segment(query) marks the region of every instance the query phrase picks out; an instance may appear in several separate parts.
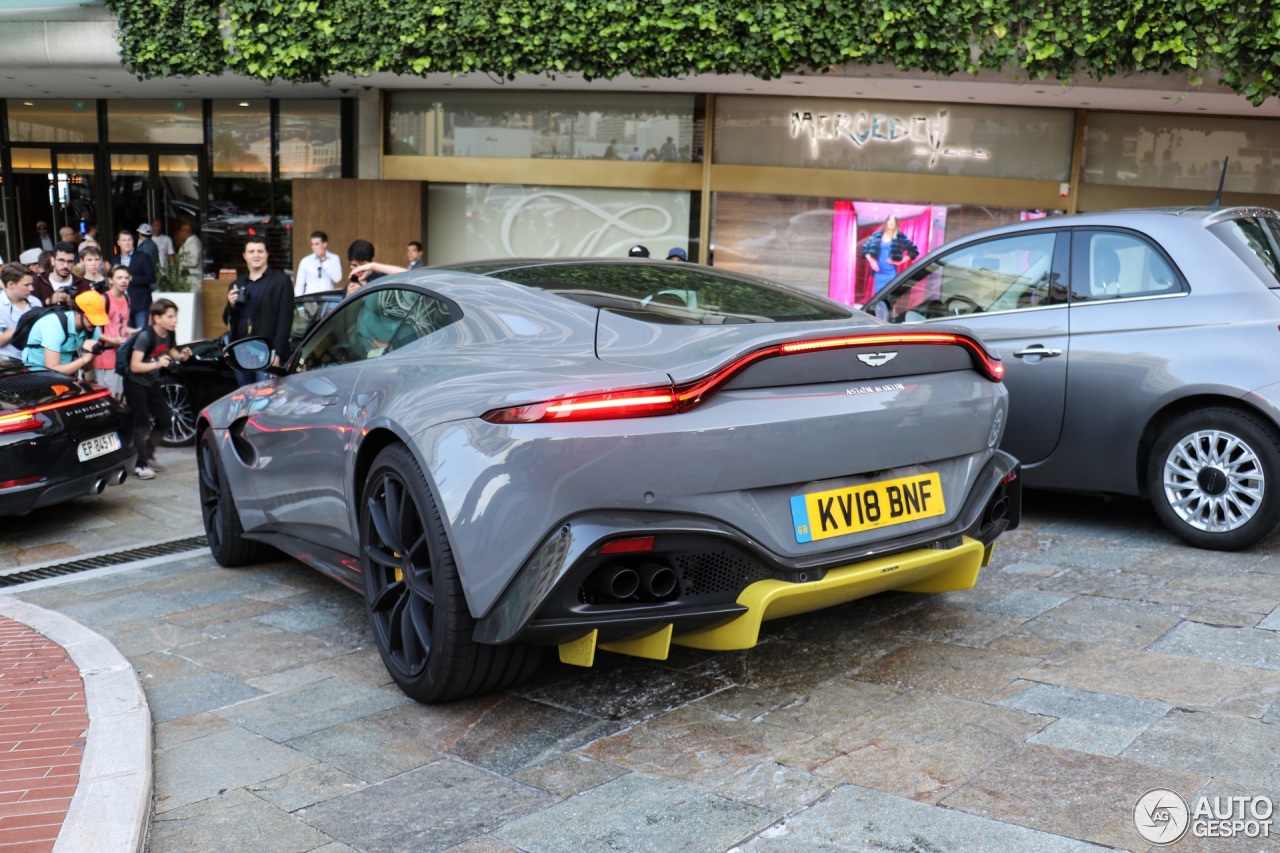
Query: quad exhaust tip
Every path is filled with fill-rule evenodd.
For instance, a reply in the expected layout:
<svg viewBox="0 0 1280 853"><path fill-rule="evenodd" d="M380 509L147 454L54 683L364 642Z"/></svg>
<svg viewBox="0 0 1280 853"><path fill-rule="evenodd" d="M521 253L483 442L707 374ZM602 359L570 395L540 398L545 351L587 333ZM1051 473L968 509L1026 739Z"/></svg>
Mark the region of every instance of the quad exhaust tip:
<svg viewBox="0 0 1280 853"><path fill-rule="evenodd" d="M100 494L105 490L106 484L106 478L99 478L93 482L88 491L88 495L96 495Z"/></svg>

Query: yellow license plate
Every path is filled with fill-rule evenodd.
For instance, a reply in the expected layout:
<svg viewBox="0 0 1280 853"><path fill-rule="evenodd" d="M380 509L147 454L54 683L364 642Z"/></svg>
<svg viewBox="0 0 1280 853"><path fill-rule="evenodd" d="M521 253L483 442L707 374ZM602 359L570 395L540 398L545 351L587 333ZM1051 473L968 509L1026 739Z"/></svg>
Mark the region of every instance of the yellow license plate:
<svg viewBox="0 0 1280 853"><path fill-rule="evenodd" d="M802 543L943 515L946 511L939 474L932 472L907 477L794 496L790 500L796 539Z"/></svg>

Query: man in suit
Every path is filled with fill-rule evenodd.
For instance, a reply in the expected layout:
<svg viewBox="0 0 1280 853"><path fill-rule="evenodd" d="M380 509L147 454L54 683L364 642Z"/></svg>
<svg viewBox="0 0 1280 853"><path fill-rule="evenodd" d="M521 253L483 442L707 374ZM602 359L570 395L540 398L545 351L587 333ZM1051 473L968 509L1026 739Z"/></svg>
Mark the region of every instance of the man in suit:
<svg viewBox="0 0 1280 853"><path fill-rule="evenodd" d="M116 240L121 252L112 258L112 266L123 265L129 268L131 276L128 293L132 315L131 325L136 328L142 328L147 325L153 285L156 279L155 265L149 256L135 248L133 234L127 228L120 230Z"/></svg>
<svg viewBox="0 0 1280 853"><path fill-rule="evenodd" d="M422 243L415 241L410 241L407 245L407 253L408 263L406 269L410 270L425 267L425 260L423 256L424 252Z"/></svg>
<svg viewBox="0 0 1280 853"><path fill-rule="evenodd" d="M289 338L293 319L293 289L287 274L267 267L268 253L264 238L255 236L246 240L243 256L247 267L246 272L230 284L223 319L230 331L229 340L233 342L248 337L263 337L270 343L275 353L273 365L280 365L291 355ZM236 369L235 374L240 385L252 384L262 378L262 374Z"/></svg>

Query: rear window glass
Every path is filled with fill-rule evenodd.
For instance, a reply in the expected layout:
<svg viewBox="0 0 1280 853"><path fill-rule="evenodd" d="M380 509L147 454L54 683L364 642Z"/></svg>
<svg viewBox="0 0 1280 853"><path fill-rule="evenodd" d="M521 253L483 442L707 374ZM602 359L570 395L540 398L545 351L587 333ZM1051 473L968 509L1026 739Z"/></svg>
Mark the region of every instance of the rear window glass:
<svg viewBox="0 0 1280 853"><path fill-rule="evenodd" d="M765 280L714 273L704 267L673 262L665 265L621 262L617 263L549 264L503 270L496 278L539 288L584 304L651 322L679 324L715 324L808 321L850 318L852 314L841 306Z"/></svg>
<svg viewBox="0 0 1280 853"><path fill-rule="evenodd" d="M1218 222L1207 229L1221 240L1254 271L1267 286L1274 289L1280 288L1280 222L1269 218L1242 218Z"/></svg>

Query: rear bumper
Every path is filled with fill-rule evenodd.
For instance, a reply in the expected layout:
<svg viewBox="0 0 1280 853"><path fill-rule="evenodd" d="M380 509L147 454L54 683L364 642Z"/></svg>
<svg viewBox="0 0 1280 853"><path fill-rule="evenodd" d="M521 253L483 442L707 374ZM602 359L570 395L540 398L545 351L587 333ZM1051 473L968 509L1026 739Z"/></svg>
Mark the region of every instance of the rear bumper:
<svg viewBox="0 0 1280 853"><path fill-rule="evenodd" d="M620 642L667 629L677 643L696 635L725 637L721 629L732 622L740 626L730 631L739 645L707 647L750 648L763 620L833 605L894 588L926 592L971 587L997 536L1020 523L1021 485L1018 463L1010 455L997 451L980 472L961 511L946 525L892 539L799 558L781 558L730 525L708 518L662 513L617 512L588 514L565 522L546 538L474 630L477 642L496 644L519 641L561 645L596 633L590 645ZM637 596L621 602L590 594L593 581L616 566L640 573L661 565L677 575L676 592L665 596ZM598 553L601 544L612 539L654 536L654 550L632 555L608 556Z"/></svg>
<svg viewBox="0 0 1280 853"><path fill-rule="evenodd" d="M634 656L665 660L671 644L710 650L740 650L755 647L762 622L831 607L888 590L916 592L944 592L971 588L976 582L980 569L989 562L992 547L965 536L958 546L946 550L922 549L878 558L828 571L820 580L800 584L772 579L753 582L736 599L741 612L712 626L678 633L675 621L615 641L600 641L601 630L595 627L581 637L560 644L560 657L563 663L592 666L596 648Z"/></svg>
<svg viewBox="0 0 1280 853"><path fill-rule="evenodd" d="M0 516L16 515L101 491L97 487L100 482L103 487L123 483L136 464L136 451L131 447L125 447L118 451L79 465L72 476L66 477L55 474L48 474L39 482L0 491Z"/></svg>

